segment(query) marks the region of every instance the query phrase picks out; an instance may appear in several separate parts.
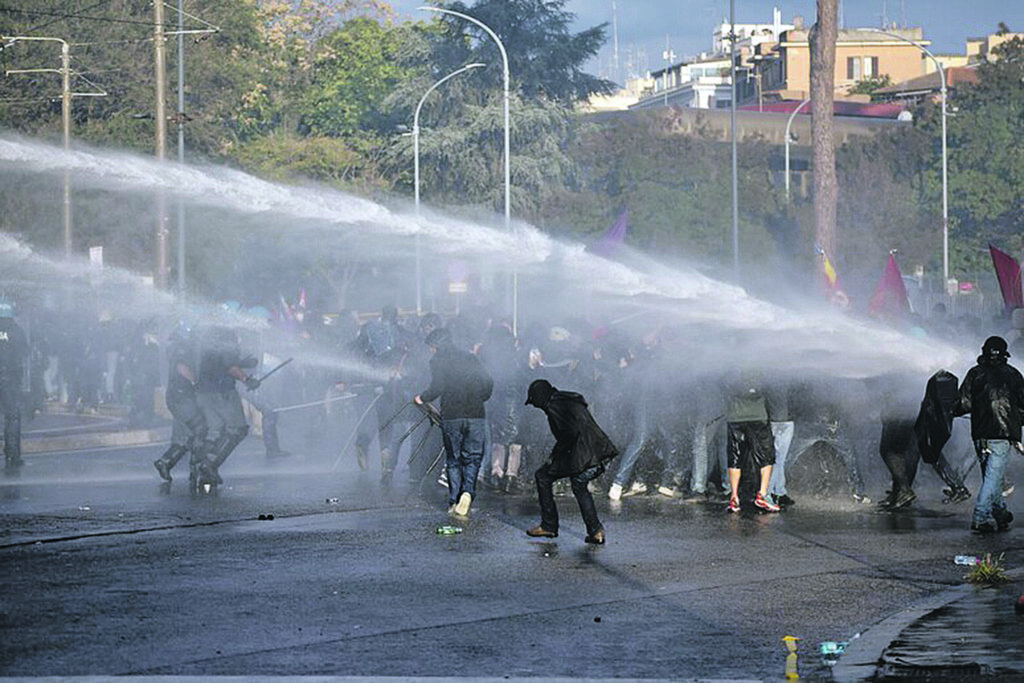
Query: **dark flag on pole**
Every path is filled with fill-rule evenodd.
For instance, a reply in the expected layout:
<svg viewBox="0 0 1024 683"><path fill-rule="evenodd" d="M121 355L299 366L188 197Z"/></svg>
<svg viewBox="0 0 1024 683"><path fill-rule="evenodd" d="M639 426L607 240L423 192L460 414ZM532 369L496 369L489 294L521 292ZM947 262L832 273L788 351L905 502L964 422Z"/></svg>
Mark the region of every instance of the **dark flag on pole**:
<svg viewBox="0 0 1024 683"><path fill-rule="evenodd" d="M1016 308L1024 307L1024 294L1022 294L1021 271L1018 261L1009 255L990 244L990 252L1004 302L1005 310L1008 316Z"/></svg>

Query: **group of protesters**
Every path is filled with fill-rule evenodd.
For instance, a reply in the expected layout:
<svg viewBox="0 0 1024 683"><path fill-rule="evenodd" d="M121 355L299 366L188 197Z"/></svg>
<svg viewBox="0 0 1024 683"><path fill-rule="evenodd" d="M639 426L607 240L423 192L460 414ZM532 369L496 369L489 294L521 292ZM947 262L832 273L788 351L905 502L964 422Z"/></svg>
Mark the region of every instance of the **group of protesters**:
<svg viewBox="0 0 1024 683"><path fill-rule="evenodd" d="M550 463L556 420L543 397L579 401L611 445L582 482L568 471L566 488L606 497L613 507L629 496L649 495L722 504L725 510L774 513L796 503L789 489L869 504L863 473L881 460L893 481L879 505L895 512L914 501L913 483L921 460L932 466L945 485L945 502L957 503L971 497L964 480L969 464L962 441L945 448L954 414L970 413L983 474L1003 471L988 463L1003 458L995 436L1020 444L1018 407L985 410L987 385L972 396L968 379L958 387L956 376L933 377L926 388L919 378L886 376L862 380L786 375L771 367L747 364L680 372L680 363L665 364L683 349L684 337L670 326L653 323L627 331L591 326L582 320L529 321L515 334L509 321L480 308L447 318L433 313L419 316L388 306L369 313L325 313L290 307L285 315L258 307L250 312L269 326L241 326L230 334L240 356L224 366L218 390L234 392L234 381L251 380L240 401L259 424L269 459L289 456L278 437L278 414L295 409L285 438L315 442L338 459L352 458L363 471L376 470L371 452L379 455L380 486L393 487L396 471L405 470L410 484L418 486L430 472L450 488L450 508L464 514L477 484L500 495L561 487L557 476L540 477L538 470ZM182 359L161 336L162 322L117 320L103 310L86 321L64 326L58 316L30 316L28 405L38 407L45 399L58 400L78 410L94 410L105 402L128 403L133 423L154 420L154 393L159 386L201 386L201 349L195 349L187 372L178 369ZM458 365L462 385L472 364L488 379L478 383L473 406L448 398L439 415L427 415L422 405L445 396L438 375ZM229 445L201 432L212 457L210 477L247 432L242 409L231 409ZM1021 330L1010 329L1001 343L988 341L978 364L989 368L1024 346ZM466 437L481 457L452 482L452 441ZM1008 529L1009 522L997 504L995 513L975 513L974 526L979 531ZM289 356L297 360L270 386L257 389L251 381ZM949 341L955 323L937 315L917 331ZM176 439L177 451L156 464L164 479L195 433ZM444 418L473 420L474 428L457 435L444 427ZM161 372L160 357L171 360L167 376ZM239 364L250 352L255 360L243 370ZM999 401L1018 400L1006 389ZM324 443L326 433L337 435L334 443ZM601 529L588 522L591 538ZM230 313L247 314L236 303ZM180 349L183 325L176 325Z"/></svg>

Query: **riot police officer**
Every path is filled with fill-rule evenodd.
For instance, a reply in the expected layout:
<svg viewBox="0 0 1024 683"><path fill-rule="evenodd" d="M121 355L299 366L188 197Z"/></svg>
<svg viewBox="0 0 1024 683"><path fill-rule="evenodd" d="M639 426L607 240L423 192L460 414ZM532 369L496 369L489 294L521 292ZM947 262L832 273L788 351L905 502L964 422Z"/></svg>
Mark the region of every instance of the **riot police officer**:
<svg viewBox="0 0 1024 683"><path fill-rule="evenodd" d="M198 402L196 389L198 356L192 328L186 323L180 323L170 335L168 354L169 369L166 393L166 404L173 418L171 444L165 453L153 463L161 478L167 482L172 482L171 470L186 453L195 452L196 457L202 457L201 449L207 433L206 421Z"/></svg>
<svg viewBox="0 0 1024 683"><path fill-rule="evenodd" d="M259 380L246 372L257 364L256 358L242 358L238 337L233 330L223 327L214 327L206 334L200 355L198 385L198 400L209 430L209 437L204 447L209 461L204 463L205 477L212 483L220 484L219 468L248 434L249 428L245 418L241 400L235 388L235 381L242 381L250 391L259 387Z"/></svg>
<svg viewBox="0 0 1024 683"><path fill-rule="evenodd" d="M25 362L28 355L28 345L24 332L14 319L14 303L8 299L0 297L0 409L4 416L4 437L5 471L10 472L16 471L23 463L21 456L21 404Z"/></svg>

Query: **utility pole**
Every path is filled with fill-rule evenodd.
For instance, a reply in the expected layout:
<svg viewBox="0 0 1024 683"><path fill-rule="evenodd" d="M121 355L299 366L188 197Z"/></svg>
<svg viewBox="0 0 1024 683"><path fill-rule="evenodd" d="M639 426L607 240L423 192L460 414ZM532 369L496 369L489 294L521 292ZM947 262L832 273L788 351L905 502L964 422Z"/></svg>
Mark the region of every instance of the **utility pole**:
<svg viewBox="0 0 1024 683"><path fill-rule="evenodd" d="M184 164L184 128L186 120L185 111L184 85L185 81L184 54L184 19L183 0L178 0L178 109L177 113L178 155L178 164ZM179 293L184 294L186 286L185 273L185 255L186 235L185 212L184 202L179 198L177 209L177 233L178 237L177 252L178 287Z"/></svg>
<svg viewBox="0 0 1024 683"><path fill-rule="evenodd" d="M70 114L72 103L70 79L70 49L67 42L62 41L62 117L63 147L65 152L70 151ZM70 171L65 167L63 174L63 215L65 259L71 258L73 239L72 211L70 181Z"/></svg>
<svg viewBox="0 0 1024 683"><path fill-rule="evenodd" d="M619 43L617 17L617 10L616 1L612 0L613 30L613 67L614 75L613 80L621 87L625 85L625 82L620 83L619 80L621 76L619 54Z"/></svg>
<svg viewBox="0 0 1024 683"><path fill-rule="evenodd" d="M54 37L22 36L0 36L0 43L6 45L18 42L57 42L61 44L61 69L14 69L5 71L5 75L50 72L62 75L62 119L63 147L66 153L70 149L71 115L72 98L76 96L107 96L105 91L73 93L71 87L70 46L65 40ZM73 232L72 205L70 183L70 171L65 169L63 173L63 197L62 201L63 225L63 237L65 258L70 258L73 246Z"/></svg>
<svg viewBox="0 0 1024 683"><path fill-rule="evenodd" d="M159 161L164 161L166 156L166 128L167 120L165 107L166 87L165 42L163 0L154 0L154 52L156 91L154 116L156 137L156 156ZM166 289L168 282L168 237L166 197L163 191L158 190L157 197L156 262L156 271L154 281L157 288Z"/></svg>
<svg viewBox="0 0 1024 683"><path fill-rule="evenodd" d="M732 222L732 238L734 275L738 277L739 273L739 238L738 215L738 171L737 148L737 124L736 120L737 100L737 71L736 67L737 55L736 47L737 37L735 29L735 0L730 0L730 42L731 96L730 119L731 157Z"/></svg>

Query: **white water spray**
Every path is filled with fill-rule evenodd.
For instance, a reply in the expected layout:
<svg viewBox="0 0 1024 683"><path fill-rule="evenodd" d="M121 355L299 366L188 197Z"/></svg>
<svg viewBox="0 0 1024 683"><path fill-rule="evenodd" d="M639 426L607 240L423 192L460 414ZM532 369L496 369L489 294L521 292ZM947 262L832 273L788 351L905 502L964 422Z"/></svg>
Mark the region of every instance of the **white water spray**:
<svg viewBox="0 0 1024 683"><path fill-rule="evenodd" d="M197 205L250 217L261 216L277 229L313 238L319 255L329 255L334 248L340 261L354 245L369 255L387 255L416 233L437 257L456 256L502 273L516 269L526 277L572 290L551 295L581 294L621 309L623 303L651 311L679 328L702 331L680 341L686 357L675 359L681 365L725 367L756 363L779 369L859 378L898 370L927 374L943 366L955 371L968 365L972 354L932 340L913 339L889 328L867 324L818 304L801 311L789 310L749 295L742 288L707 277L691 267L673 267L637 257L638 265L627 265L591 254L580 244L560 242L521 222L510 232L432 212L419 217L332 189L278 185L224 167L170 165L145 157L99 150L66 151L49 145L7 137L0 139L0 166L23 173L50 174L72 171L76 188L144 194L158 189ZM9 238L0 244L0 257L5 261L26 249ZM172 305L170 295L159 293L154 303ZM533 301L524 306L527 315L545 302ZM48 268L85 268L50 261Z"/></svg>

